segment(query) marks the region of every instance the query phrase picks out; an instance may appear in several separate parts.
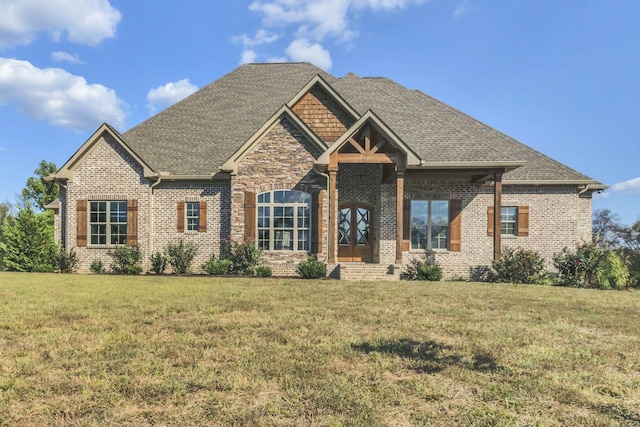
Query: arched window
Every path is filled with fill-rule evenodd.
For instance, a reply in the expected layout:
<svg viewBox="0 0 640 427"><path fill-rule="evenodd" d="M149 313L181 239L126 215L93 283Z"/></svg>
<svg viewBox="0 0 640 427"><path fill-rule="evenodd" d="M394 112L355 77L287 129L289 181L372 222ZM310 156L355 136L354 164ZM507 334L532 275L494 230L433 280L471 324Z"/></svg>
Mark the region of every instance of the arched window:
<svg viewBox="0 0 640 427"><path fill-rule="evenodd" d="M261 249L269 251L287 250L294 251L310 251L311 195L304 192L292 190L274 190L259 194L257 202L257 244Z"/></svg>

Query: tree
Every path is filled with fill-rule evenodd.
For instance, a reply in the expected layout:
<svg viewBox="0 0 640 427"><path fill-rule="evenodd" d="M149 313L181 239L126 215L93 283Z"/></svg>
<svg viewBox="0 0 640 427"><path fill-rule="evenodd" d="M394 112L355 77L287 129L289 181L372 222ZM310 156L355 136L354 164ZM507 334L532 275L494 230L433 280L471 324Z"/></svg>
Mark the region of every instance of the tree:
<svg viewBox="0 0 640 427"><path fill-rule="evenodd" d="M12 219L11 214L13 209L13 205L10 202L6 201L4 202L0 202L0 243L4 241L3 236L3 225L6 221L11 222ZM5 267L2 254L2 251L0 251L0 271L4 271Z"/></svg>
<svg viewBox="0 0 640 427"><path fill-rule="evenodd" d="M24 202L30 203L33 206L42 211L46 205L57 199L59 194L59 190L58 185L52 182L47 182L44 178L56 172L57 168L55 163L49 162L42 160L39 165L34 171L35 176L28 178L26 185L21 194Z"/></svg>
<svg viewBox="0 0 640 427"><path fill-rule="evenodd" d="M3 239L0 243L0 253L3 259L5 269L12 271L35 272L50 272L54 270L54 257L58 249L54 242L51 212L35 213L28 202L18 208L18 212L11 222L5 219L3 227Z"/></svg>
<svg viewBox="0 0 640 427"><path fill-rule="evenodd" d="M596 244L607 247L615 247L619 246L620 241L619 231L622 227L619 216L608 209L593 211L592 228L593 242Z"/></svg>

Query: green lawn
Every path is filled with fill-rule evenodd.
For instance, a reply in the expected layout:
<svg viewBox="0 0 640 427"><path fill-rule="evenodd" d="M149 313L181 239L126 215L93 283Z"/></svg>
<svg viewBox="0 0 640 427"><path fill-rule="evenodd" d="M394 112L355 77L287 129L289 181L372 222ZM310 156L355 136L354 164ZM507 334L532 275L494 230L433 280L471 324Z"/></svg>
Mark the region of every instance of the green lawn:
<svg viewBox="0 0 640 427"><path fill-rule="evenodd" d="M17 426L48 425L70 426L101 425L439 425L482 426L505 425L640 425L640 293L636 291L601 291L532 286L467 283L363 282L307 281L288 279L221 279L201 277L128 277L0 273L0 425Z"/></svg>

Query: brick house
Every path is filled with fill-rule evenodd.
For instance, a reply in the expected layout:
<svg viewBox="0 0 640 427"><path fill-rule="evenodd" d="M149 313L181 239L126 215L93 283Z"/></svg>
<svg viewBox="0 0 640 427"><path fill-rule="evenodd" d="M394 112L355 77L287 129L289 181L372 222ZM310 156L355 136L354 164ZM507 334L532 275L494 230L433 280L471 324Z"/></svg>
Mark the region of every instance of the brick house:
<svg viewBox="0 0 640 427"><path fill-rule="evenodd" d="M350 73L338 79L307 63L281 64L246 64L123 134L104 123L52 177L61 186L60 198L49 207L55 210L56 238L67 248L74 247L81 260L80 271L88 271L92 260L100 259L109 266L108 249L126 241L140 246L148 266L149 255L181 239L195 243L199 251L193 267L199 267L212 253L219 254L222 239L253 239L263 250L276 275L294 275L296 264L311 253L327 263L336 277L397 277L401 265L427 249L448 276L467 276L476 268L489 265L504 246L534 249L548 260L565 246L591 238L592 193L607 187L421 92L408 89L386 78L363 78Z"/></svg>

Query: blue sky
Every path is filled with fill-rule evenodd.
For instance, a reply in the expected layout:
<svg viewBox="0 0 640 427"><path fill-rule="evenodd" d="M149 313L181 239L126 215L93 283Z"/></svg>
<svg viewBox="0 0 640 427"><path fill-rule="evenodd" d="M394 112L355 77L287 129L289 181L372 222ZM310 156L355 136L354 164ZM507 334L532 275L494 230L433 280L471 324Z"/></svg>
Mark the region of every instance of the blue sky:
<svg viewBox="0 0 640 427"><path fill-rule="evenodd" d="M362 76L386 76L408 87L425 92L589 176L612 187L594 200L594 209L610 208L628 224L640 218L640 24L640 2L636 0L492 0L249 0L215 1L46 0L0 0L0 200L13 201L42 158L61 166L102 122L108 122L123 132L185 96L228 73L244 62L311 61L339 78L350 71Z"/></svg>

